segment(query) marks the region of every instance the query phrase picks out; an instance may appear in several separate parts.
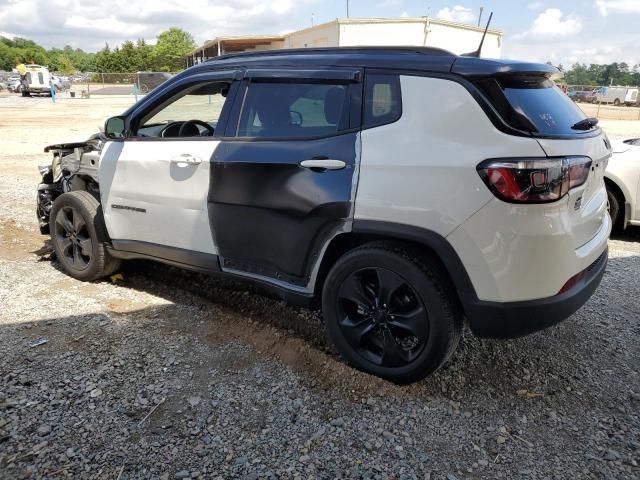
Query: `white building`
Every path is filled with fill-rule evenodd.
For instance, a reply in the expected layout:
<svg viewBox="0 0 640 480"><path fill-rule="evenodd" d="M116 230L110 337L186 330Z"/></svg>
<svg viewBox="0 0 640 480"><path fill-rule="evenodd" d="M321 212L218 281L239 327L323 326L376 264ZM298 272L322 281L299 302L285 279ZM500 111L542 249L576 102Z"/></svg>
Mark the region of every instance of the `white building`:
<svg viewBox="0 0 640 480"><path fill-rule="evenodd" d="M233 36L219 37L208 41L191 53L188 59L189 66L228 53L289 48L303 48L349 46L423 46L443 48L457 54L467 53L477 49L484 31L482 27L428 17L403 17L399 18L339 19L282 35L256 36ZM482 50L482 57L500 58L503 36L503 31L489 28Z"/></svg>

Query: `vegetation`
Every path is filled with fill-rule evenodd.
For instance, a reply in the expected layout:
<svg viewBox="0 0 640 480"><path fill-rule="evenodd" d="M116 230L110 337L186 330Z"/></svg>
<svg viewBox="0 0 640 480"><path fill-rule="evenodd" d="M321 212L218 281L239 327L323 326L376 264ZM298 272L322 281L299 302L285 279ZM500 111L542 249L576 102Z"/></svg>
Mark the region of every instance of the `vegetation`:
<svg viewBox="0 0 640 480"><path fill-rule="evenodd" d="M569 70L565 71L564 81L570 85L603 85L640 86L640 65L636 65L632 67L625 63L619 63L615 62L607 65L597 64L588 65L577 63L572 66ZM562 64L558 67L562 70Z"/></svg>
<svg viewBox="0 0 640 480"><path fill-rule="evenodd" d="M107 73L116 72L159 71L174 72L186 68L185 56L196 46L193 37L186 31L174 27L159 34L155 45L148 44L141 38L134 42L126 41L121 45L112 49L106 43L104 48L95 54L67 46L62 49L54 48L47 50L33 41L21 38L10 39L0 36L0 70L10 71L19 63L34 63L46 66L51 70L72 76L76 71L87 72L102 72Z"/></svg>

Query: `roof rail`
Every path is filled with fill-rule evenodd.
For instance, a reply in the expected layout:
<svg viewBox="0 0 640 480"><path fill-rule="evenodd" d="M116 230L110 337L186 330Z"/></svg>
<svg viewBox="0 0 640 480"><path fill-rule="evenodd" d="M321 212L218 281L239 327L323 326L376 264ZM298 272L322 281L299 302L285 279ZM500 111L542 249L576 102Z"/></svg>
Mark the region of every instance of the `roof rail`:
<svg viewBox="0 0 640 480"><path fill-rule="evenodd" d="M279 49L248 52L242 52L226 54L208 59L204 63L233 58L271 56L296 55L331 54L343 54L347 53L356 54L378 54L388 52L388 53L409 54L420 54L438 56L455 56L457 55L442 48L414 46L359 46L355 47L334 47L312 48Z"/></svg>

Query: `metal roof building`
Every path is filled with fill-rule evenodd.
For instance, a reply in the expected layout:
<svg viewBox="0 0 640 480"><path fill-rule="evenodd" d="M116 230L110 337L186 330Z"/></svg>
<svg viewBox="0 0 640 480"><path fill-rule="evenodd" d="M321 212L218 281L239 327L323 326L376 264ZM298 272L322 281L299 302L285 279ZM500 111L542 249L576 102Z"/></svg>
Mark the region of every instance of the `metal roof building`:
<svg viewBox="0 0 640 480"><path fill-rule="evenodd" d="M190 66L227 53L294 48L357 46L422 46L443 48L457 54L473 51L478 47L484 28L473 25L460 23L429 17L400 17L394 18L338 19L304 29L280 35L242 36L223 36L206 41L204 45L193 50L187 59ZM489 28L482 50L482 57L500 58L502 45L503 31Z"/></svg>

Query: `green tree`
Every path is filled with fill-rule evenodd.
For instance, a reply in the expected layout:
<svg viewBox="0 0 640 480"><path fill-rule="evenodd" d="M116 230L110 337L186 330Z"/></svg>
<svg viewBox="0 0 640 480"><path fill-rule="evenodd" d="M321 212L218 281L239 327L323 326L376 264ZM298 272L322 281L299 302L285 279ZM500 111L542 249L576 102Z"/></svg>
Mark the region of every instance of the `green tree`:
<svg viewBox="0 0 640 480"><path fill-rule="evenodd" d="M153 49L152 58L152 65L155 70L172 72L184 69L186 65L186 57L195 47L195 42L191 34L177 27L173 27L168 30L161 33L157 36L157 42Z"/></svg>

